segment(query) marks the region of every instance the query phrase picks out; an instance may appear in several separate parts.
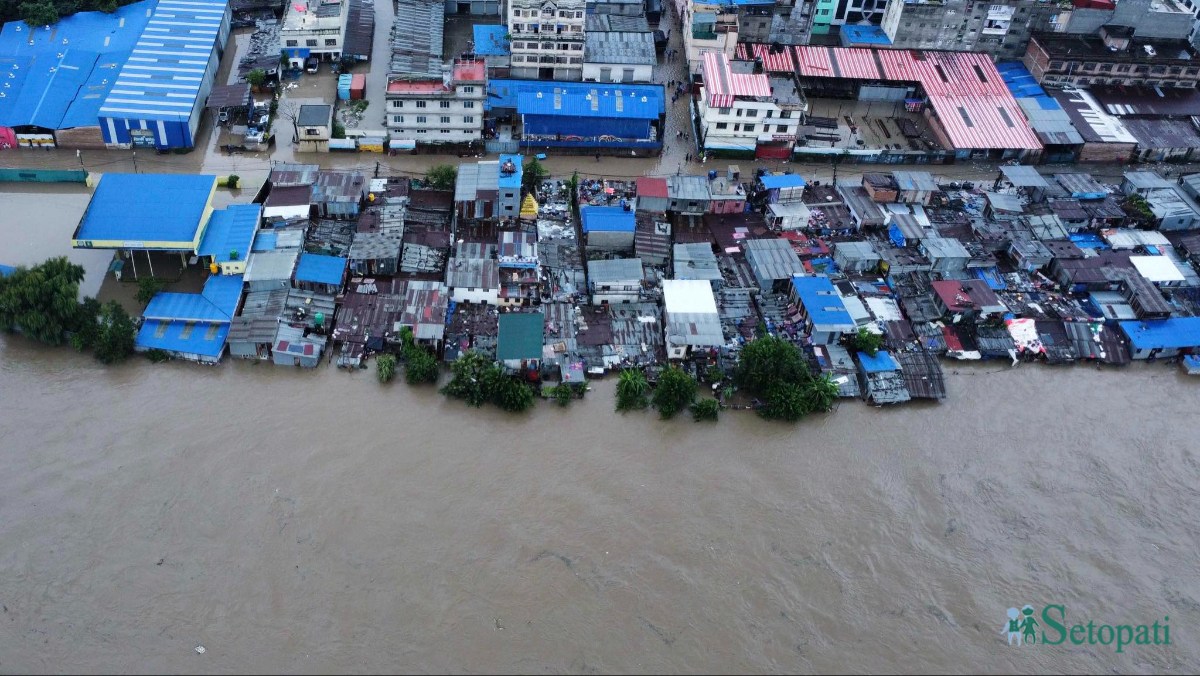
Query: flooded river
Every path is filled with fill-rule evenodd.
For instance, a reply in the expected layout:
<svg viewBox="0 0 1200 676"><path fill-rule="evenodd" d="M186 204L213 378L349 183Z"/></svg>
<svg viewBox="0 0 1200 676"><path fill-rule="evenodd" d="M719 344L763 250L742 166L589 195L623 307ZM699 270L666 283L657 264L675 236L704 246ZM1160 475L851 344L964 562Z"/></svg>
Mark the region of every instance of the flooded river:
<svg viewBox="0 0 1200 676"><path fill-rule="evenodd" d="M566 411L544 403L526 417L466 408L427 389L377 385L371 373L321 368L314 373L233 362L214 368L142 361L106 369L89 357L0 338L0 672L306 672L348 671L485 672L848 672L913 671L1191 672L1200 669L1199 446L1193 429L1198 386L1164 365L1111 369L947 365L947 401L880 410L852 402L795 426L771 424L744 413L728 413L715 425L614 414L611 378ZM1146 624L1169 617L1170 646L1008 646L1000 634L1008 607L1065 604L1071 623ZM41 201L3 193L0 260L23 262L62 251L64 244L26 244L78 216L73 196Z"/></svg>

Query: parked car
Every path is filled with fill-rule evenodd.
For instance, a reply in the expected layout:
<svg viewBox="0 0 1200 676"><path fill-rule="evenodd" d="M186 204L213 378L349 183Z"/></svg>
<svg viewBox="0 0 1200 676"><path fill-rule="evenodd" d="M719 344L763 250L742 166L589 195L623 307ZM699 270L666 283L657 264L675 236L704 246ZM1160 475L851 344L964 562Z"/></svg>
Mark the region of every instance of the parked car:
<svg viewBox="0 0 1200 676"><path fill-rule="evenodd" d="M264 138L264 131L257 127L248 127L248 128L244 138L245 143L261 143Z"/></svg>
<svg viewBox="0 0 1200 676"><path fill-rule="evenodd" d="M318 72L319 64L319 60L315 57L309 57L306 62L306 71L310 74L314 74Z"/></svg>
<svg viewBox="0 0 1200 676"><path fill-rule="evenodd" d="M225 109L221 109L218 114L218 124L224 125L228 123L230 118L229 110Z"/></svg>

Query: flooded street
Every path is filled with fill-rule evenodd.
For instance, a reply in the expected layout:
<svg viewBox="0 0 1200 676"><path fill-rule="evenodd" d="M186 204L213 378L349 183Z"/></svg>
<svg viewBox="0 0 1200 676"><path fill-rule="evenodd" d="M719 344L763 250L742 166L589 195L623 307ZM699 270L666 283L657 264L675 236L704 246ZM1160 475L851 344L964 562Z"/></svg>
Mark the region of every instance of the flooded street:
<svg viewBox="0 0 1200 676"><path fill-rule="evenodd" d="M0 672L262 672L393 671L708 672L919 671L1190 672L1200 668L1200 573L1197 562L1200 471L1193 425L1197 386L1166 364L1113 368L946 364L947 401L880 410L847 401L834 413L788 427L731 411L716 425L613 412L615 378L596 382L585 400L563 410L546 403L524 417L466 407L427 389L379 385L370 371L351 373L326 367L310 372L231 362L212 368L140 360L109 369L85 355L0 335L0 514ZM82 188L27 187L1 195L0 262L28 263L63 252L88 196ZM1008 646L1000 633L1007 607L1064 603L1073 622L1146 624L1170 616L1171 646Z"/></svg>

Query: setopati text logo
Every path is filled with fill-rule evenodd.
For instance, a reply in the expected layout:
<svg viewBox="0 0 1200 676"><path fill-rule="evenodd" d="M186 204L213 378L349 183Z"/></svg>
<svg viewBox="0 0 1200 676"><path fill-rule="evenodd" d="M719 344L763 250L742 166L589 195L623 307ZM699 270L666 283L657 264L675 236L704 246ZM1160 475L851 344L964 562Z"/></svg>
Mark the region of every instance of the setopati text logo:
<svg viewBox="0 0 1200 676"><path fill-rule="evenodd" d="M1043 608L1039 616L1032 605L1025 605L1022 609L1008 608L1007 620L1001 630L1001 635L1006 637L1010 646L1056 645L1094 645L1115 646L1115 653L1123 653L1128 646L1156 645L1170 645L1169 616L1163 618L1161 623L1157 620L1150 624L1100 624L1090 620L1085 624L1071 624L1068 620L1067 606L1060 604L1049 604Z"/></svg>

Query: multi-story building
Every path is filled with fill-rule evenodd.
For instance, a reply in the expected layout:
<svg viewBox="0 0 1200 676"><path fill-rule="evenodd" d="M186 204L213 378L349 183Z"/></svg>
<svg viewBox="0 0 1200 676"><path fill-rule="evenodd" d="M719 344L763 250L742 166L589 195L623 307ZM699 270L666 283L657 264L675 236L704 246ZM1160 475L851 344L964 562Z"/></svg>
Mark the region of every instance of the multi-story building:
<svg viewBox="0 0 1200 676"><path fill-rule="evenodd" d="M1154 87L1195 89L1200 81L1200 54L1184 39L1145 39L1134 37L1135 30L1128 26L1107 25L1101 28L1098 35L1058 34L1035 34L1030 41L1023 62L1038 82L1048 86L1131 85Z"/></svg>
<svg viewBox="0 0 1200 676"><path fill-rule="evenodd" d="M410 79L389 81L386 94L387 106L386 125L393 135L421 143L460 143L480 140L482 135L484 108L487 92L487 67L483 60L458 60L441 80Z"/></svg>
<svg viewBox="0 0 1200 676"><path fill-rule="evenodd" d="M1033 32L1055 32L1064 30L1072 7L1068 0L1041 2L1037 0L990 0L986 2L973 2L969 0L893 0L886 5L881 26L894 48L913 49L930 49L981 52L1002 58L1021 58Z"/></svg>
<svg viewBox="0 0 1200 676"><path fill-rule="evenodd" d="M726 5L693 2L685 5L682 23L684 46L690 73L694 75L700 72L703 52L717 52L722 54L728 59L732 59L735 55L738 38L739 25L737 12Z"/></svg>
<svg viewBox="0 0 1200 676"><path fill-rule="evenodd" d="M868 24L878 24L889 0L809 0L802 5L801 14L808 14L807 30L810 36L830 34L833 30L832 26Z"/></svg>
<svg viewBox="0 0 1200 676"><path fill-rule="evenodd" d="M341 56L345 37L348 14L348 0L315 1L306 3L288 3L283 21L278 33L279 45L282 54L286 57L291 68L302 68L309 57L314 56L325 61L337 61Z"/></svg>
<svg viewBox="0 0 1200 676"><path fill-rule="evenodd" d="M585 12L585 0L509 0L507 17L511 39L511 73L514 78L523 78L570 81L581 81L584 60Z"/></svg>
<svg viewBox="0 0 1200 676"><path fill-rule="evenodd" d="M701 142L706 149L739 152L755 152L760 146L767 147L782 143L788 148L794 143L799 126L802 108L798 99L794 100L789 96L794 90L793 84L777 77L774 82L764 73L755 73L755 63L740 61L731 62L721 53L711 52L703 55L704 92L696 104L701 130Z"/></svg>

